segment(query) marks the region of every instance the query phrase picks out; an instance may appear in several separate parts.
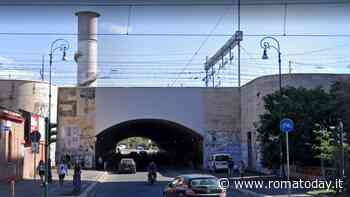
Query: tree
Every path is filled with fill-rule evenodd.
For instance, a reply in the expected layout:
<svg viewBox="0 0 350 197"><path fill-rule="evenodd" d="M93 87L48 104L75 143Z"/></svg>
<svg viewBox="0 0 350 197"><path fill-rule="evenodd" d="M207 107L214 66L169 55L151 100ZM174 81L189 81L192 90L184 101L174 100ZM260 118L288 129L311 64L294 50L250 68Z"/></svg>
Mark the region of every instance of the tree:
<svg viewBox="0 0 350 197"><path fill-rule="evenodd" d="M331 119L330 117L332 110L330 103L332 97L321 88L311 89L289 87L282 90L282 95L278 92L267 95L263 98L266 112L260 116L260 123L257 129L259 139L261 143L261 149L263 157L263 166L270 168L276 168L279 164L279 148L280 140L282 140L283 152L285 152L285 135L281 135L279 128L279 123L282 118L287 117L292 119L295 123L295 131L290 134L290 154L292 163L299 164L305 166L310 166L319 165L319 161L318 156L313 149L313 145L319 143L316 139L317 134L312 131L315 129L315 123L326 121L327 122ZM285 156L283 162L284 164L286 160Z"/></svg>
<svg viewBox="0 0 350 197"><path fill-rule="evenodd" d="M331 93L332 99L332 103L336 116L340 118L342 121L344 126L345 140L347 142L350 140L345 136L350 136L350 81L339 81L332 85L330 93ZM346 188L348 193L350 193L350 166L346 161L345 163L345 174L347 178L346 179ZM339 161L339 156L340 148L338 143L338 145L334 155L338 157L335 157L335 161ZM349 152L349 147L348 143L346 143L345 149L346 151L345 155L347 156L350 151ZM350 160L346 156L345 161ZM339 174L339 169L337 169L337 174ZM335 166L339 166L339 163L338 165Z"/></svg>
<svg viewBox="0 0 350 197"><path fill-rule="evenodd" d="M335 83L332 86L330 91L332 99L332 107L334 110L336 116L342 119L342 120L344 124L344 130L348 135L349 137L350 131L350 81L339 81Z"/></svg>
<svg viewBox="0 0 350 197"><path fill-rule="evenodd" d="M313 131L316 137L315 138L316 144L312 144L314 145L312 147L316 158L320 159L322 158L325 160L323 161L329 162L333 160L334 147L332 143L332 132L329 128L325 127L323 125L321 126L316 126L320 128Z"/></svg>

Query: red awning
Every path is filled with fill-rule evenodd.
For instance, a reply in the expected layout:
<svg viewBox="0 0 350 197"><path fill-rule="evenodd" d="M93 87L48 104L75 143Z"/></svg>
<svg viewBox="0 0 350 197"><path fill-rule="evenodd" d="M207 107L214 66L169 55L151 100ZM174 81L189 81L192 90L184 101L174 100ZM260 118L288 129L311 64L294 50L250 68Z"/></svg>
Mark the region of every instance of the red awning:
<svg viewBox="0 0 350 197"><path fill-rule="evenodd" d="M23 123L24 119L22 116L8 113L5 112L1 112L3 113L0 113L0 119L6 120L17 123Z"/></svg>

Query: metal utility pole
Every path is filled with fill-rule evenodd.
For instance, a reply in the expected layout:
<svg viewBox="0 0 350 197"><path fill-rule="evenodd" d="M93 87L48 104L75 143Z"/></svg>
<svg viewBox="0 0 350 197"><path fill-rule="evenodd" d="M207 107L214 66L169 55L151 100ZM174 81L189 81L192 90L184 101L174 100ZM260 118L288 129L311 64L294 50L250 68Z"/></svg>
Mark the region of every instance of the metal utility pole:
<svg viewBox="0 0 350 197"><path fill-rule="evenodd" d="M214 70L213 67L220 61L222 61L222 68L226 63L227 65L227 61L225 62L224 63L223 59L228 53L230 56L230 62L233 58L232 55L232 51L236 45L237 47L238 45L238 86L240 87L241 83L240 68L240 43L243 39L243 33L240 29L240 0L238 0L238 29L232 37L216 52L213 56L208 59L208 57L204 65L205 72L209 74L209 70ZM213 81L214 79L215 72L211 72L208 76L208 74L203 79L206 83L207 84L207 82L211 77ZM205 86L208 87L207 85Z"/></svg>
<svg viewBox="0 0 350 197"><path fill-rule="evenodd" d="M236 31L235 35L232 36L216 53L205 62L204 67L206 73L211 73L202 80L206 81L212 78L213 81L214 79L215 72L213 67L220 61L222 61L222 58L226 56L227 54L231 54L230 50L231 51L235 46L237 46L240 41L242 41L243 37L243 32L241 31ZM224 64L227 64L227 62L224 62ZM211 70L211 72L208 71ZM230 59L232 58L231 56Z"/></svg>
<svg viewBox="0 0 350 197"><path fill-rule="evenodd" d="M237 45L238 45L238 49L237 53L238 60L237 65L238 63L238 87L241 87L241 67L240 69L241 63L240 65L241 61L240 62L241 58L241 49L240 45L241 39L239 39ZM240 14L241 9L241 5L240 0L238 0L238 32L241 32L240 27L240 20L241 12Z"/></svg>
<svg viewBox="0 0 350 197"><path fill-rule="evenodd" d="M292 61L289 60L289 74L293 73L292 72Z"/></svg>
<svg viewBox="0 0 350 197"><path fill-rule="evenodd" d="M45 57L43 54L42 59L42 63L41 67L40 74L41 81L44 81L44 73L45 75L44 69Z"/></svg>
<svg viewBox="0 0 350 197"><path fill-rule="evenodd" d="M208 78L209 74L208 76L208 71L206 68L205 71L206 75L204 79L206 87L208 87L208 81L210 80ZM208 60L208 56L206 56L206 63Z"/></svg>
<svg viewBox="0 0 350 197"><path fill-rule="evenodd" d="M342 180L345 176L345 157L344 140L343 124L342 120L339 120L338 131L340 133L340 137L341 153L341 170L342 170L341 172Z"/></svg>

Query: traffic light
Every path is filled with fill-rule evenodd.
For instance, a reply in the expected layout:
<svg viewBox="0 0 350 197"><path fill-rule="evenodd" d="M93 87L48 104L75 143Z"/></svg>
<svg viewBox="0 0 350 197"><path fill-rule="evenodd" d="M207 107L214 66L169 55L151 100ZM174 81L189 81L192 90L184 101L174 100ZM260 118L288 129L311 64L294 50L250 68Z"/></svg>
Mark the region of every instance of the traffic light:
<svg viewBox="0 0 350 197"><path fill-rule="evenodd" d="M49 122L48 118L45 118L46 127L48 136L48 144L50 144L56 142L57 128L57 124L55 123L49 123Z"/></svg>
<svg viewBox="0 0 350 197"><path fill-rule="evenodd" d="M338 129L332 129L331 142L332 145L340 145L341 143L341 134Z"/></svg>
<svg viewBox="0 0 350 197"><path fill-rule="evenodd" d="M345 145L349 143L348 138L348 136L346 132L344 132L343 128L343 124L341 121L338 126L334 127L336 126L331 127L332 134L331 135L331 144L334 145L341 146Z"/></svg>

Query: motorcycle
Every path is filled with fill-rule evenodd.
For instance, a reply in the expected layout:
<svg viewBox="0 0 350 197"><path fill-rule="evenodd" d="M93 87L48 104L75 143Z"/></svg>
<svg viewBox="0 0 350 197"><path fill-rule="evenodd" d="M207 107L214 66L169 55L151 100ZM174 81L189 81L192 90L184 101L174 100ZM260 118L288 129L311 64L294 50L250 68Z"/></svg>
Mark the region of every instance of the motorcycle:
<svg viewBox="0 0 350 197"><path fill-rule="evenodd" d="M156 181L156 176L157 176L155 172L152 172L148 174L148 181L152 186Z"/></svg>

